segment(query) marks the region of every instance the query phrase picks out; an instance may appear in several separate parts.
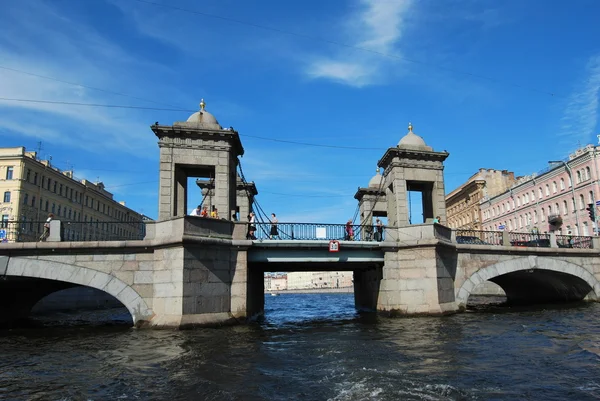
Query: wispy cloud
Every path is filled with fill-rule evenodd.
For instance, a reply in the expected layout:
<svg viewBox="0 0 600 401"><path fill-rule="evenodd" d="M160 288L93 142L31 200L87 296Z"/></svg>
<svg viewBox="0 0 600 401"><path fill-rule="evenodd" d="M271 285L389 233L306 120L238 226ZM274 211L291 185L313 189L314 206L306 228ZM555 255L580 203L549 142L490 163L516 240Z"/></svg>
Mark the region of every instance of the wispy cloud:
<svg viewBox="0 0 600 401"><path fill-rule="evenodd" d="M128 104L132 100L64 82L79 82L86 85L102 88L115 88L126 91L126 87L140 81L135 71L143 70L149 73L163 71L161 66L133 56L118 44L106 38L92 28L60 12L49 3L41 1L24 1L16 5L4 7L0 21L8 35L0 39L0 64L8 69L0 69L0 96L4 98L42 100L61 102L114 104ZM83 149L94 152L104 152L108 149L139 155L146 154L139 149L154 149L154 141L148 127L152 119L145 120L143 113L120 109L0 100L3 117L0 121L0 127L7 135L20 136L45 140L57 145ZM47 79L42 77L51 77L57 80ZM145 88L141 84L135 88Z"/></svg>
<svg viewBox="0 0 600 401"><path fill-rule="evenodd" d="M573 140L577 140L583 144L588 143L598 127L600 108L599 100L600 94L600 55L596 55L589 60L586 67L585 79L581 81L575 91L569 98L561 123L561 127L558 136L568 139L571 144Z"/></svg>
<svg viewBox="0 0 600 401"><path fill-rule="evenodd" d="M386 78L387 69L393 64L397 64L398 59L388 58L375 53L399 55L398 44L405 28L407 14L412 6L412 0L383 1L377 0L360 0L360 10L349 18L346 24L346 37L350 42L344 42L358 48L371 50L372 54L366 51L356 50L349 54L347 50L341 51L334 57L317 57L308 65L306 72L310 77L315 78L329 79L344 84L359 87L382 82Z"/></svg>

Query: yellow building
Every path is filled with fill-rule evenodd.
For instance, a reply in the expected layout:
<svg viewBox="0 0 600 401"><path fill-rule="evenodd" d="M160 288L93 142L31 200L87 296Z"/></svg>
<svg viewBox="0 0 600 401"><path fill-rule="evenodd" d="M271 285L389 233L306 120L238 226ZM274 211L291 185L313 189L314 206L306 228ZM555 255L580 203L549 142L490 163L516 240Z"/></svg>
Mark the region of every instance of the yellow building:
<svg viewBox="0 0 600 401"><path fill-rule="evenodd" d="M481 168L477 173L472 176L463 184L445 196L447 218L448 226L453 229L482 230L482 221L481 202L506 191L515 183L514 173L506 170L498 170Z"/></svg>
<svg viewBox="0 0 600 401"><path fill-rule="evenodd" d="M78 180L73 177L72 171L62 171L52 166L49 160L39 160L35 152L27 152L24 147L0 148L0 213L0 241L37 241L43 230L43 223L51 212L55 220L61 220L61 238L66 241L142 239L145 234L144 216L126 207L124 203L113 201L113 195L105 189L102 182L95 183L85 180Z"/></svg>

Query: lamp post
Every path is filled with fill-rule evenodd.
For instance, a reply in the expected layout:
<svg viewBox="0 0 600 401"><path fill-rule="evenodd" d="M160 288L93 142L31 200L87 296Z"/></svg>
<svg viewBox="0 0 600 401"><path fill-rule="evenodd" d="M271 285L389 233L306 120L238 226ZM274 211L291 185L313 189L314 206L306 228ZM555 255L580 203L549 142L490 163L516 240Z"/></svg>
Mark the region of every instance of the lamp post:
<svg viewBox="0 0 600 401"><path fill-rule="evenodd" d="M572 171L570 167L567 162L561 161L550 161L547 163L554 164L563 164L566 169L569 175L571 185L571 189L572 197L575 202L576 203L574 187L575 185L572 175ZM579 235L580 226L579 219L579 214L577 210L576 204L575 205L575 213L577 228L577 235Z"/></svg>

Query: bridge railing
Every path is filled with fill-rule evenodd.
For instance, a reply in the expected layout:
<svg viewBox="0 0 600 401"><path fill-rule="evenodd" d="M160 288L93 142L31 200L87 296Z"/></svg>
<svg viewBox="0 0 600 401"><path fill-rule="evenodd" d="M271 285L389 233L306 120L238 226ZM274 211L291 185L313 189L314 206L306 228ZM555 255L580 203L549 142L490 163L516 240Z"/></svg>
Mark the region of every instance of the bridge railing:
<svg viewBox="0 0 600 401"><path fill-rule="evenodd" d="M380 239L376 232L376 228L369 229L365 229L365 226L357 225L351 225L352 231L352 236L350 237L347 232L347 228L346 224L297 223L280 223L277 224L277 231L278 235L272 237L271 233L272 223L256 223L256 230L254 234L257 240L263 240L273 239L280 240L337 240L341 241L345 240L354 241L383 241L385 238L385 228Z"/></svg>
<svg viewBox="0 0 600 401"><path fill-rule="evenodd" d="M72 222L60 220L61 241L109 241L140 240L144 238L145 234L145 223L132 223L119 221L95 222ZM27 221L6 221L0 222L0 242L34 242L39 241L44 229L45 221Z"/></svg>
<svg viewBox="0 0 600 401"><path fill-rule="evenodd" d="M591 249L593 248L592 241L592 237L584 236L557 235L556 239L558 247L565 248L572 248Z"/></svg>
<svg viewBox="0 0 600 401"><path fill-rule="evenodd" d="M594 249L594 237L586 236L556 235L547 233L514 232L498 231L468 230L464 230L458 229L454 231L455 241L460 244L509 246L524 247L550 247L569 248Z"/></svg>
<svg viewBox="0 0 600 401"><path fill-rule="evenodd" d="M550 234L526 233L510 232L508 233L511 246L528 247L551 247Z"/></svg>
<svg viewBox="0 0 600 401"><path fill-rule="evenodd" d="M0 224L0 242L30 242L37 241L43 232L43 226L46 221L2 221Z"/></svg>
<svg viewBox="0 0 600 401"><path fill-rule="evenodd" d="M456 242L459 243L481 245L503 245L503 231L494 231L472 230L455 230L456 236Z"/></svg>

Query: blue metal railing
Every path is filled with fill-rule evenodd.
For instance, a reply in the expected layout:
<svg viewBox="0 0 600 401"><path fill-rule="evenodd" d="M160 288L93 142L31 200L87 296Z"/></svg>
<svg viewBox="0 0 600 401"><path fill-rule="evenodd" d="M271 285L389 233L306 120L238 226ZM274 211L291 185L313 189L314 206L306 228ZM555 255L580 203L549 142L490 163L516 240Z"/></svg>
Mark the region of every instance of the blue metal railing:
<svg viewBox="0 0 600 401"><path fill-rule="evenodd" d="M374 241L380 237L373 234L377 231L375 227L368 228L368 227L357 225L333 224L307 223L277 223L277 236L271 235L272 223L256 223L255 238L259 240L275 239L280 240L328 240L351 241ZM385 240L385 233L382 233L381 240Z"/></svg>

